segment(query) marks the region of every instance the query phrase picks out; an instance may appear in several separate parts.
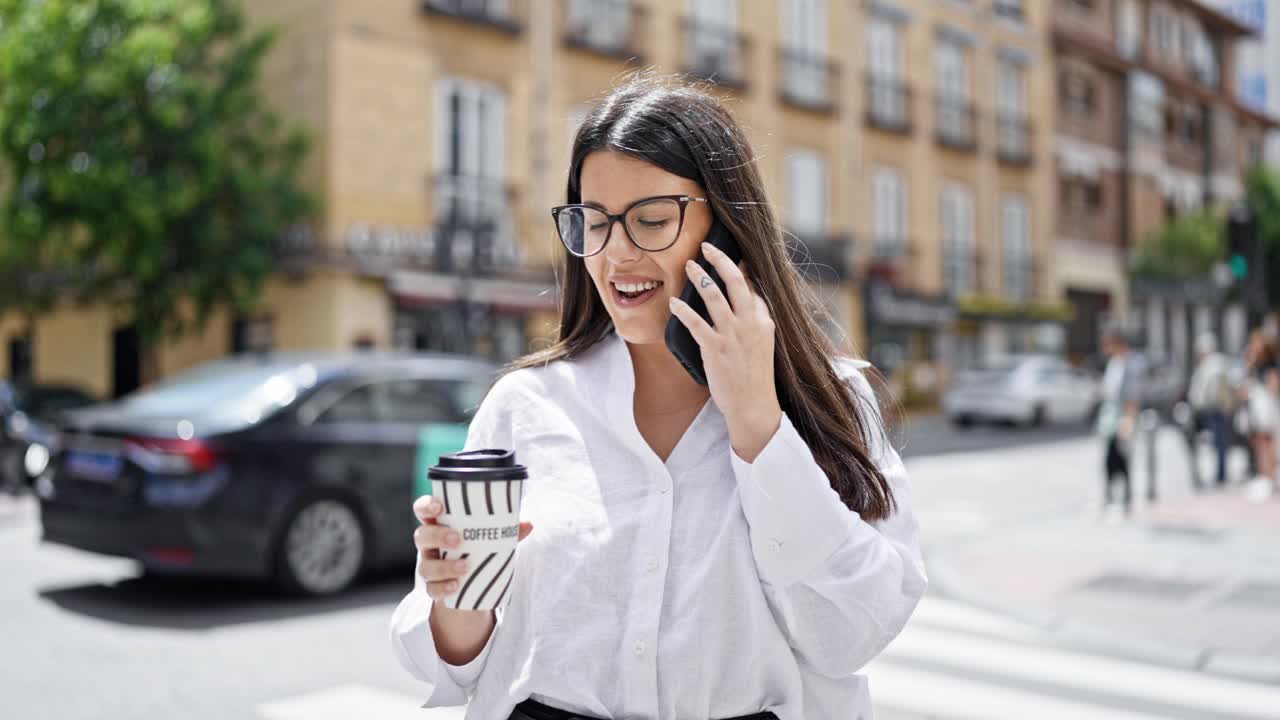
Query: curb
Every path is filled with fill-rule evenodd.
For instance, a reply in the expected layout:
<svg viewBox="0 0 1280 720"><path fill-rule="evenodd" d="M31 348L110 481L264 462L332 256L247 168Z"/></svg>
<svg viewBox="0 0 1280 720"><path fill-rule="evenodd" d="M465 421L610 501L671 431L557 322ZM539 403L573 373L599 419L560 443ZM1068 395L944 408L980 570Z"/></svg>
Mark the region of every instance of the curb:
<svg viewBox="0 0 1280 720"><path fill-rule="evenodd" d="M1280 657L1260 656L1165 644L1100 624L1077 621L1057 612L1012 602L975 584L940 557L945 552L931 552L926 548L926 564L931 588L945 597L1007 616L1039 629L1045 644L1060 649L1092 652L1119 659L1132 660L1163 667L1200 672L1234 680L1280 684Z"/></svg>

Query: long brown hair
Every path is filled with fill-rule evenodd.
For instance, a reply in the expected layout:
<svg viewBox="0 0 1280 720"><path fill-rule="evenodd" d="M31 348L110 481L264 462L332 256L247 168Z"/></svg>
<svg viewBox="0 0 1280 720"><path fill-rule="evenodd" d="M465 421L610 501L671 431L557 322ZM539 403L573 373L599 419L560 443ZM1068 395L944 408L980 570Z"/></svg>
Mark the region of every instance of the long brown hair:
<svg viewBox="0 0 1280 720"><path fill-rule="evenodd" d="M583 162L590 153L608 148L649 162L668 172L697 182L705 191L715 215L739 242L754 285L767 303L776 326L775 377L780 403L844 503L869 521L888 517L895 507L891 487L870 457L869 445L884 432L872 413L841 379L834 364L838 352L817 323L826 314L794 266L780 225L772 210L748 140L721 101L700 87L667 80L650 73L639 73L613 89L588 115L574 138L567 188L567 203L581 202L580 177ZM515 361L508 369L542 366L553 361L577 357L603 339L613 329L611 320L581 260L565 251L560 258L563 265L558 338L551 346Z"/></svg>

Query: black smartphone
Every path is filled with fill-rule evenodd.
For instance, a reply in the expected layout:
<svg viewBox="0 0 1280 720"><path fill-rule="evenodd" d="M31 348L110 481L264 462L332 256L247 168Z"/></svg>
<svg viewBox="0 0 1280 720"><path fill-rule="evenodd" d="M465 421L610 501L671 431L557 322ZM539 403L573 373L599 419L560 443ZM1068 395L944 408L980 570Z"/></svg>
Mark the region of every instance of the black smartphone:
<svg viewBox="0 0 1280 720"><path fill-rule="evenodd" d="M671 353L676 357L697 383L706 386L707 382L700 347L686 326L674 314L670 319L665 331L665 342ZM742 260L739 244L717 218L713 218L712 224L705 241L723 251L736 264ZM687 282L679 297L709 323L713 324L701 295L693 282ZM727 297L726 285L713 266L700 252L697 261Z"/></svg>

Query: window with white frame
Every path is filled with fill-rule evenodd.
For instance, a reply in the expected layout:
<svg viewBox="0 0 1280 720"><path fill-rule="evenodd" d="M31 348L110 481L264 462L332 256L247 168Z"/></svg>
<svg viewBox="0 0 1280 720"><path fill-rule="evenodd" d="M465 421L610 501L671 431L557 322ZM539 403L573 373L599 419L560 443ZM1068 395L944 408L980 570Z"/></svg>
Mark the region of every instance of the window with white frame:
<svg viewBox="0 0 1280 720"><path fill-rule="evenodd" d="M871 112L875 118L890 124L898 125L904 123L906 118L906 91L902 79L902 55L899 22L886 17L873 15L867 20L866 33Z"/></svg>
<svg viewBox="0 0 1280 720"><path fill-rule="evenodd" d="M688 36L690 65L702 74L737 75L740 71L737 40L737 0L687 0L690 25Z"/></svg>
<svg viewBox="0 0 1280 720"><path fill-rule="evenodd" d="M949 138L961 142L968 142L972 137L973 131L969 100L969 67L966 48L959 43L940 37L935 50L935 70L937 98L937 121L939 130Z"/></svg>
<svg viewBox="0 0 1280 720"><path fill-rule="evenodd" d="M826 76L826 0L788 0L782 4L783 72L784 85L788 94L799 99L812 102L822 102L827 99Z"/></svg>
<svg viewBox="0 0 1280 720"><path fill-rule="evenodd" d="M937 91L940 96L957 99L966 103L969 95L969 77L967 49L959 43L941 37L935 48L935 63Z"/></svg>
<svg viewBox="0 0 1280 720"><path fill-rule="evenodd" d="M1118 8L1117 33L1116 40L1118 52L1127 59L1136 59L1141 41L1141 10L1138 4L1138 0L1121 0Z"/></svg>
<svg viewBox="0 0 1280 720"><path fill-rule="evenodd" d="M997 67L997 107L1002 116L1020 118L1024 116L1026 111L1025 102L1025 69L1021 63L1008 59L1001 59Z"/></svg>
<svg viewBox="0 0 1280 720"><path fill-rule="evenodd" d="M605 50L618 50L626 47L632 16L632 0L570 0L568 8L568 28L573 36L590 47Z"/></svg>
<svg viewBox="0 0 1280 720"><path fill-rule="evenodd" d="M974 211L972 191L965 185L954 181L945 183L942 193L942 229L943 233L944 289L950 297L961 297L973 291L975 279L974 256Z"/></svg>
<svg viewBox="0 0 1280 720"><path fill-rule="evenodd" d="M893 19L873 14L867 21L866 31L868 62L869 72L875 77L897 80L901 75L902 64L899 23Z"/></svg>
<svg viewBox="0 0 1280 720"><path fill-rule="evenodd" d="M1175 15L1166 4L1158 2L1152 4L1149 9L1149 34L1151 38L1151 45L1155 55L1165 61L1174 61L1180 56L1179 34Z"/></svg>
<svg viewBox="0 0 1280 720"><path fill-rule="evenodd" d="M890 258L900 256L905 249L906 239L906 195L902 175L898 169L890 167L879 167L873 173L872 188L874 251L878 257Z"/></svg>
<svg viewBox="0 0 1280 720"><path fill-rule="evenodd" d="M1029 208L1025 197L1020 194L1008 194L1003 197L1001 209L1001 228L1003 251L1004 287L1007 298L1017 302L1026 302L1032 299L1032 261Z"/></svg>
<svg viewBox="0 0 1280 720"><path fill-rule="evenodd" d="M489 83L464 78L451 77L438 80L435 86L434 199L438 223L455 228L453 249L456 262L466 264L478 250L473 233L483 230L496 232L496 242L486 249L496 256L510 252L509 211L505 179L506 94L502 89Z"/></svg>
<svg viewBox="0 0 1280 720"><path fill-rule="evenodd" d="M787 158L787 171L790 229L800 236L821 236L826 229L827 196L827 182L825 161L822 155L815 151L806 149L793 151Z"/></svg>

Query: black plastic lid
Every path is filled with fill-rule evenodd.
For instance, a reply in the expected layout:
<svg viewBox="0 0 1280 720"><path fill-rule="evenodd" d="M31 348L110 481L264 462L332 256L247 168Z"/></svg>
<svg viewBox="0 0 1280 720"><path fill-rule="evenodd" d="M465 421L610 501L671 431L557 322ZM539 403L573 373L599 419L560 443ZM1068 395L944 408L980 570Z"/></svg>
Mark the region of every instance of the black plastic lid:
<svg viewBox="0 0 1280 720"><path fill-rule="evenodd" d="M477 481L527 479L528 475L526 467L516 464L514 451L501 449L480 449L471 451L440 455L438 464L428 469L428 477L435 479L452 479Z"/></svg>

